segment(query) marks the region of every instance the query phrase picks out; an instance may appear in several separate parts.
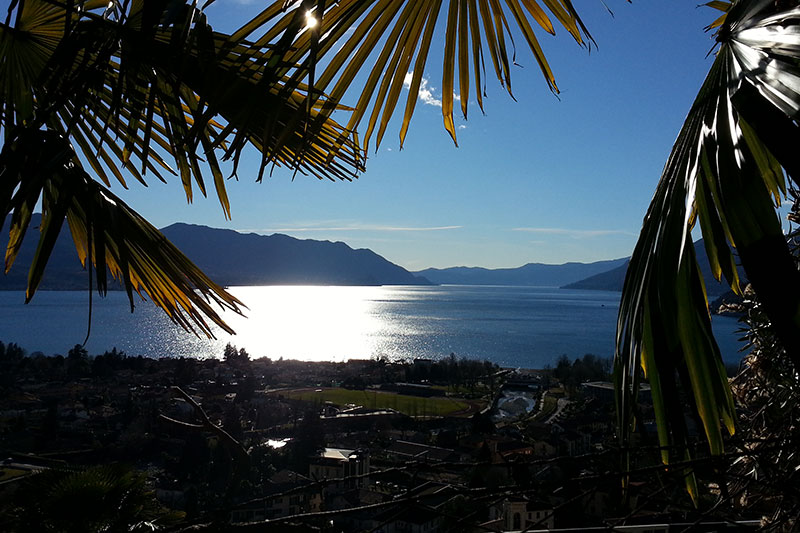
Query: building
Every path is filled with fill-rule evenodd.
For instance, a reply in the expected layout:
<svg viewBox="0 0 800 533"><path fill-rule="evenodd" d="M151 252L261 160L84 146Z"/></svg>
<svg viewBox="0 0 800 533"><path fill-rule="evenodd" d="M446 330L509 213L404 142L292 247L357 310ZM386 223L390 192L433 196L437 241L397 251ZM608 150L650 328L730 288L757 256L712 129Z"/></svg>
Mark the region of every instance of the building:
<svg viewBox="0 0 800 533"><path fill-rule="evenodd" d="M554 512L553 507L546 503L524 497L509 497L490 508L490 517L500 523L503 531L513 531L551 529L555 527Z"/></svg>
<svg viewBox="0 0 800 533"><path fill-rule="evenodd" d="M340 484L342 488L359 488L368 486L368 476L370 464L368 450L355 450L335 448L325 448L312 458L309 465L309 475L314 480L325 480L344 479Z"/></svg>
<svg viewBox="0 0 800 533"><path fill-rule="evenodd" d="M296 472L288 470L281 470L272 476L265 485L263 497L247 505L236 507L231 514L231 523L244 523L319 511L322 506L322 495L321 488L310 479Z"/></svg>

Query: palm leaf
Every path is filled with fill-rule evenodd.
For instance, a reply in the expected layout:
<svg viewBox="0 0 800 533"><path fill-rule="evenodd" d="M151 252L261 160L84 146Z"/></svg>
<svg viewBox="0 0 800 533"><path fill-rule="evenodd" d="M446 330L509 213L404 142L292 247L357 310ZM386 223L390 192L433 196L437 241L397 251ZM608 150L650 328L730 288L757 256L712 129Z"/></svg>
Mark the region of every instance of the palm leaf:
<svg viewBox="0 0 800 533"><path fill-rule="evenodd" d="M50 469L39 472L22 481L9 506L12 511L3 523L15 531L79 531L88 532L111 531L152 531L154 523L165 525L176 523L184 514L168 510L156 500L154 491L148 487L147 477L143 474L118 465L104 465L82 469Z"/></svg>
<svg viewBox="0 0 800 533"><path fill-rule="evenodd" d="M243 41L232 44L228 36L211 31L202 14L189 8L185 19L170 18L165 4L154 12L151 3L132 2L129 11L114 21L92 11L99 3L85 3L81 17L75 17L69 34L65 34L65 5L47 0L25 0L15 28L0 27L0 51L6 60L1 63L0 107L6 136L17 126L31 123L33 111L38 111L38 123L73 135L73 131L82 130L75 140L80 152L107 186L111 175L125 187L124 177L113 167L124 168L142 182L146 171L178 173L190 202L194 185L206 195L203 168L209 168L226 217L230 215L224 181L214 150L223 149L225 158L234 158L234 169L244 145L250 143L267 154L263 165L283 165L321 177L350 179L363 168L363 159L353 137L327 115L320 115L316 105L309 113L302 85L287 74L292 68L260 68L279 53ZM156 166L150 161L156 152Z"/></svg>
<svg viewBox="0 0 800 533"><path fill-rule="evenodd" d="M167 313L171 320L187 330L213 337L213 331L206 318L227 332L232 333L216 309L226 309L240 313L241 302L210 280L157 230L106 188L90 178L86 172L72 164L75 156L65 138L54 132L24 130L24 135L6 144L0 158L2 173L0 196L0 218L13 212L10 231L11 237L6 254L6 269L11 268L29 223L32 204L41 196L43 209L38 246L29 270L26 302L33 297L43 276L45 267L65 219L69 225L81 262L96 273L97 290L103 295L108 289L107 270L125 286L132 310L134 306L133 291L147 296Z"/></svg>
<svg viewBox="0 0 800 533"><path fill-rule="evenodd" d="M323 95L309 96L311 89L302 83L309 69L282 61L292 43L265 46L232 39L211 29L202 12L187 4L184 10L174 10L172 4L134 0L129 3L86 1L64 4L55 0L23 0L10 6L6 25L0 23L0 125L6 138L1 167L0 204L4 215L13 212L5 270L13 265L38 200L42 200L43 220L38 248L29 273L27 300L33 297L64 219L68 221L81 260L96 272L96 286L102 294L107 288L106 270L124 283L133 308L133 291L146 293L171 319L186 329L212 335L205 317L230 332L210 303L238 311L240 303L206 277L144 220L107 189L114 180L127 188L127 176L145 184L148 171L163 182L171 175L179 175L188 201L192 200L195 188L206 196L209 173L226 218L232 214L220 159L231 160L234 175L244 146L250 145L263 152L261 175L267 165L287 167L322 178L351 179L363 168L363 155L353 135L329 117L342 106L327 104ZM85 164L106 187L101 186L83 170Z"/></svg>
<svg viewBox="0 0 800 533"><path fill-rule="evenodd" d="M363 136L365 149L374 135L378 146L398 102L399 92L412 66L411 90L407 98L400 134L401 146L414 110L421 78L429 55L432 36L439 21L445 20L442 89L442 109L445 128L455 141L456 135L453 119L454 81L457 76L462 112L466 118L469 99L474 95L482 109L483 103L480 71L484 70L483 45L487 47L497 77L511 94L510 59L514 55L511 19L515 22L536 60L548 86L557 93L555 78L533 29L534 25L549 33L555 33L554 18L580 44L585 46L592 40L570 0L451 0L443 6L441 1L411 2L400 0L341 0L325 3L325 14L314 13L320 21L318 55L325 58L325 70L314 82L312 97L327 93L326 111L339 102L353 85L366 60L376 52L377 57L361 89L355 109L347 125L348 130L356 130L364 118L369 117L366 132ZM275 39L308 8L305 2L297 2L288 7L283 0L277 0L233 35L237 38L248 38L266 28L262 36L253 39L262 46ZM306 31L297 34L290 51L283 57L288 65L309 63L313 32ZM284 16L275 24L266 24L282 11Z"/></svg>
<svg viewBox="0 0 800 533"><path fill-rule="evenodd" d="M209 166L217 191L224 191L224 181L213 149L224 148L225 157L237 160L243 146L249 142L267 154L263 164L285 165L322 177L350 179L363 167L357 146L343 128L327 117L319 121L316 111L307 112L301 84L287 75L277 75L277 68L258 68L278 53L245 42L231 43L228 36L213 32L198 12L191 21L174 21L170 24L144 22L166 18L168 13L146 13L143 2L133 2L129 13L116 24L111 24L103 17L87 15L71 34L72 49L63 47L48 80L53 94L81 95L71 123L79 122L89 116L102 117L104 146L109 145L107 138L121 138L124 146L122 157L116 159L130 170L130 156L141 158L142 174L146 169L152 141L171 158L191 201L193 185L206 194L202 168ZM121 36L122 48L111 50L107 59L101 52L106 42L115 42ZM220 198L225 214L230 215L226 197L223 193ZM308 130L311 123L317 124L316 130ZM182 48L176 54L176 41Z"/></svg>
<svg viewBox="0 0 800 533"><path fill-rule="evenodd" d="M781 9L768 0L741 0L735 3L713 2L713 7L727 12L717 34L721 48L677 138L648 211L626 277L619 314L615 366L618 413L622 445L627 447L634 422L640 365L651 385L659 435L663 462L684 458L688 450L684 413L685 397L698 415L712 455L723 453L722 424L730 434L734 432L734 407L721 357L712 333L707 299L691 241L691 229L699 219L711 266L717 279L724 276L734 291L741 292L735 266L734 248L759 297L763 299L778 334L800 369L800 277L792 262L773 203L786 192L784 170L797 182L797 148L800 135L795 124L800 108L800 43L797 8Z"/></svg>

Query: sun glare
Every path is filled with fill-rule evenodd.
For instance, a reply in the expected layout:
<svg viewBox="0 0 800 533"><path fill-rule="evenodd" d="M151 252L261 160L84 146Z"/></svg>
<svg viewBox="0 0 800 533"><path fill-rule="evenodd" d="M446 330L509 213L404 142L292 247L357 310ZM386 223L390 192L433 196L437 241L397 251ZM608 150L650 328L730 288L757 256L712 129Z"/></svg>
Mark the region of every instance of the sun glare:
<svg viewBox="0 0 800 533"><path fill-rule="evenodd" d="M314 15L312 11L307 11L306 14L306 28L309 29L315 28L318 24L318 20Z"/></svg>
<svg viewBox="0 0 800 533"><path fill-rule="evenodd" d="M375 338L380 328L380 322L373 314L374 301L382 295L381 287L365 287L361 288L325 286L290 287L271 286L267 287L241 287L231 288L231 292L251 304L247 319L230 316L230 324L237 332L237 336L229 341L245 347L255 356L281 357L305 360L345 360L351 358L369 358L375 351Z"/></svg>

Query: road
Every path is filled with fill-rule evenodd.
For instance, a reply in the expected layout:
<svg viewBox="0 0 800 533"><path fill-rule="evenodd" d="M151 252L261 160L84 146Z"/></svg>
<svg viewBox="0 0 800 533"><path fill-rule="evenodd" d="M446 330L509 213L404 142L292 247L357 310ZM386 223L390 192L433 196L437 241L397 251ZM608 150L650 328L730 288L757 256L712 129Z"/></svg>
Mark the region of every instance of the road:
<svg viewBox="0 0 800 533"><path fill-rule="evenodd" d="M550 424L557 420L558 417L562 411L570 402L570 400L566 398L558 398L557 403L557 407L553 414L549 417L545 423Z"/></svg>

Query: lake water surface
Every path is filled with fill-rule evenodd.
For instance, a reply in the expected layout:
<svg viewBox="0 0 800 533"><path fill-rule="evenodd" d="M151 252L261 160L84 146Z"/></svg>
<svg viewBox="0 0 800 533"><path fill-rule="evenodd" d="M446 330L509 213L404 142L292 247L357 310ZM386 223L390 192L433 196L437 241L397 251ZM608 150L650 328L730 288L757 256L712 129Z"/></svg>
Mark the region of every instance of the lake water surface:
<svg viewBox="0 0 800 533"><path fill-rule="evenodd" d="M612 354L620 293L532 287L464 286L395 286L373 287L264 286L260 287L234 287L229 290L248 305L247 319L228 313L225 317L238 334L232 337L220 331L216 340L200 339L181 330L149 302L140 302L132 315L124 292L112 292L105 298L95 297L91 335L87 347L91 355L116 347L131 355L186 357L220 357L228 341L248 351L252 357L339 361L384 356L390 359L421 357L440 358L453 353L460 356L490 360L504 366L539 368L552 363L563 353L573 358L589 353L609 358ZM29 352L66 353L71 346L84 341L88 321L88 296L86 292L40 291L30 305L23 305L23 292L0 292L0 340L19 344ZM740 360L737 320L727 317L714 317L714 328L726 362Z"/></svg>

